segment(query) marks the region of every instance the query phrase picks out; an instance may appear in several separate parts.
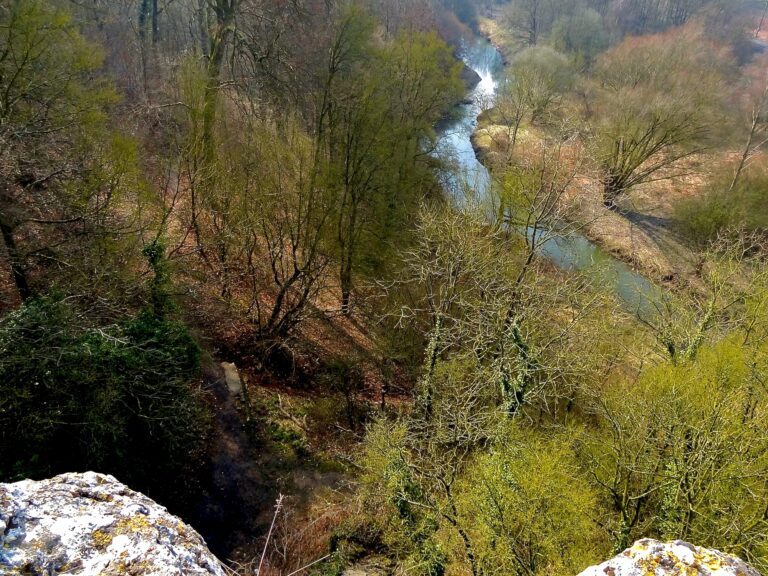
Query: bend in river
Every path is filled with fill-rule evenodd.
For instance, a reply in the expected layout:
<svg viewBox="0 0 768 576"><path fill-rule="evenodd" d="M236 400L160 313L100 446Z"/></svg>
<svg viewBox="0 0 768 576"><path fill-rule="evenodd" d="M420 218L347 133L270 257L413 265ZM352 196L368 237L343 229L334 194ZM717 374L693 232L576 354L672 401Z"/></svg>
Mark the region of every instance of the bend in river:
<svg viewBox="0 0 768 576"><path fill-rule="evenodd" d="M457 106L451 118L439 126L437 153L452 165L443 175L444 186L458 206L465 202L461 184L465 183L474 191L479 201L489 200L492 193L491 178L488 170L477 158L470 139L477 126L477 118L483 111L492 107L497 88L504 75L503 57L487 39L476 37L462 48L461 56L466 65L477 73L481 79L466 101ZM600 274L600 281L611 285L627 310L632 312L649 310L651 303L659 298L660 288L622 262L618 260L580 234L571 233L555 237L543 244L542 253L560 269L569 270L593 269L596 274Z"/></svg>

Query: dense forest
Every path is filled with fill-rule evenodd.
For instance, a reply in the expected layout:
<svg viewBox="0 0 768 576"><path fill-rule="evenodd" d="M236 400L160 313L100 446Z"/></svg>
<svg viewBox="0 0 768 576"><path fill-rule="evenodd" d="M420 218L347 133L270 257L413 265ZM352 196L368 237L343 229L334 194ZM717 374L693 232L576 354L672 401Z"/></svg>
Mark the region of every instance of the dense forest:
<svg viewBox="0 0 768 576"><path fill-rule="evenodd" d="M0 483L90 469L107 473L157 500L201 531L212 550L245 575L265 555L259 572L340 574L352 564L401 575L575 574L644 537L685 540L736 554L768 571L768 44L768 2L754 0L0 0ZM471 126L472 159L450 152L462 126ZM491 54L499 63L479 65L477 53ZM478 155L481 173L466 170Z"/></svg>

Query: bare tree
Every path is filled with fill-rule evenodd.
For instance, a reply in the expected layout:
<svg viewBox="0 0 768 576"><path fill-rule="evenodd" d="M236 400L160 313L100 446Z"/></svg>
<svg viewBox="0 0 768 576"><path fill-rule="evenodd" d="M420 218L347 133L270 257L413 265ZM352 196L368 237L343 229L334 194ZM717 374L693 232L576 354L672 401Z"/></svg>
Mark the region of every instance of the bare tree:
<svg viewBox="0 0 768 576"><path fill-rule="evenodd" d="M686 36L664 35L628 39L602 55L597 64L596 77L600 85L597 94L597 119L594 142L596 156L603 169L604 202L607 208L615 208L617 200L635 186L645 182L668 178L678 172L681 161L708 148L712 143L713 129L721 115L722 78L721 70L724 65L717 54L707 50L704 40L697 32Z"/></svg>
<svg viewBox="0 0 768 576"><path fill-rule="evenodd" d="M749 110L747 139L727 191L728 194L732 193L737 186L743 172L755 155L759 153L768 141L768 136L766 128L766 113L768 113L768 79L765 75L762 62L752 69L752 89L748 91L748 104Z"/></svg>

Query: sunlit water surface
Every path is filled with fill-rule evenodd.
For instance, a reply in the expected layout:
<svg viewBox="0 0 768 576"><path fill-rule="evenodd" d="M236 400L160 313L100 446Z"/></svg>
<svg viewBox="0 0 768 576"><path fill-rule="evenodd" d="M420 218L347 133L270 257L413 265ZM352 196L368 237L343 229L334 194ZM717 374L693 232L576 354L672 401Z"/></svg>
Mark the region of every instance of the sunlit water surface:
<svg viewBox="0 0 768 576"><path fill-rule="evenodd" d="M481 79L464 103L458 105L449 119L440 124L436 154L448 162L451 168L442 174L445 188L451 195L456 204L460 206L467 202L467 190L471 190L473 199L487 206L493 206L491 179L489 172L477 159L471 141L471 136L477 125L477 118L485 110L491 108L500 83L504 76L503 60L499 52L487 40L478 37L463 47L461 55L466 65L477 73ZM552 238L542 245L542 253L557 267L567 270L589 270L596 275L598 282L612 286L628 311L649 313L652 307L651 302L658 300L660 289L644 277L635 272L626 264L617 260L580 234L571 233Z"/></svg>

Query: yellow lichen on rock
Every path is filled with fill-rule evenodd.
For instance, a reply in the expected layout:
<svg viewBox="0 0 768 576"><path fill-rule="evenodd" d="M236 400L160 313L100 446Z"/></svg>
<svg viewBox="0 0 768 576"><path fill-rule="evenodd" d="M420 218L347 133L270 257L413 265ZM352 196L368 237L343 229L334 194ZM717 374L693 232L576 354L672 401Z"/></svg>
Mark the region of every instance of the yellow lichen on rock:
<svg viewBox="0 0 768 576"><path fill-rule="evenodd" d="M128 489L112 477L90 472L81 474L65 474L39 482L28 480L12 484L0 484L0 539L0 571L1 575L44 574L56 575L65 573L107 576L226 576L222 565L207 549L203 540L196 532L149 498Z"/></svg>
<svg viewBox="0 0 768 576"><path fill-rule="evenodd" d="M94 531L92 535L94 549L95 548L99 550L104 550L109 547L112 542L114 535L106 530L104 529L99 529Z"/></svg>
<svg viewBox="0 0 768 576"><path fill-rule="evenodd" d="M578 576L750 576L760 576L756 570L738 558L715 550L698 547L683 541L663 542L644 538L612 559L597 566L592 566Z"/></svg>

